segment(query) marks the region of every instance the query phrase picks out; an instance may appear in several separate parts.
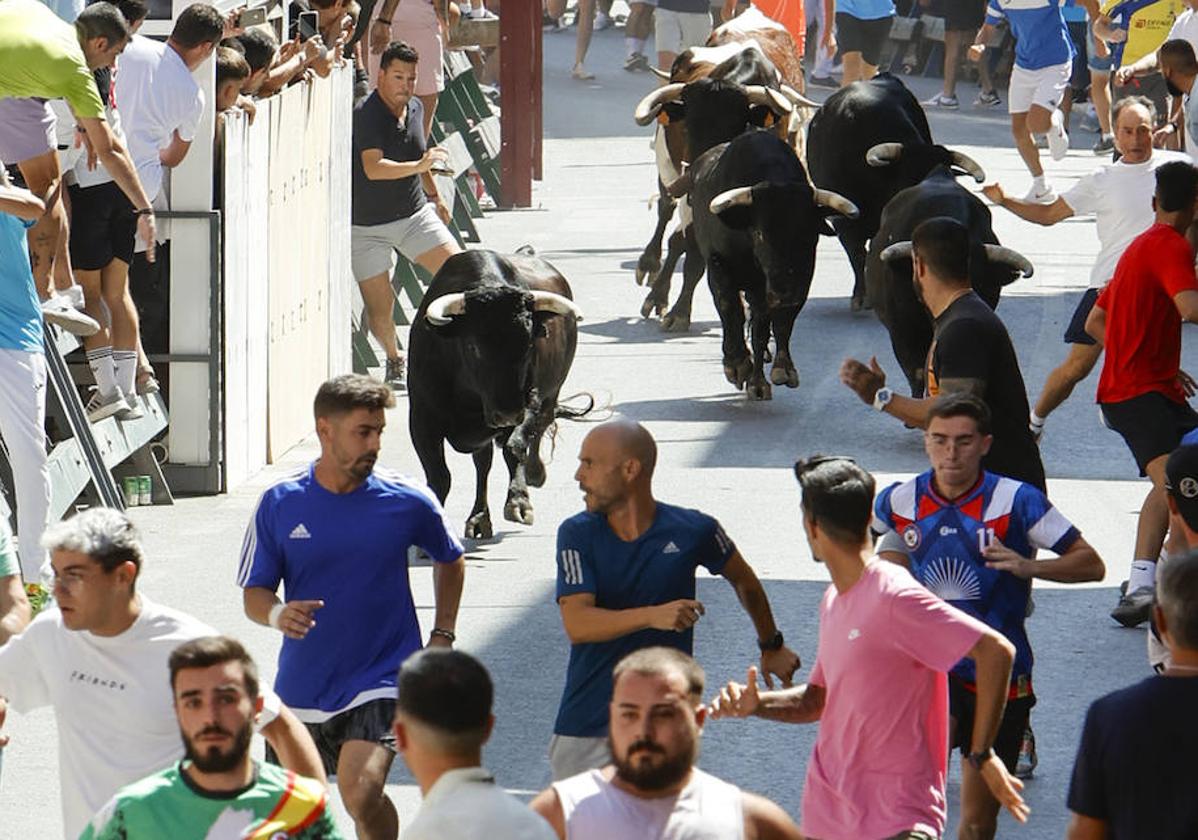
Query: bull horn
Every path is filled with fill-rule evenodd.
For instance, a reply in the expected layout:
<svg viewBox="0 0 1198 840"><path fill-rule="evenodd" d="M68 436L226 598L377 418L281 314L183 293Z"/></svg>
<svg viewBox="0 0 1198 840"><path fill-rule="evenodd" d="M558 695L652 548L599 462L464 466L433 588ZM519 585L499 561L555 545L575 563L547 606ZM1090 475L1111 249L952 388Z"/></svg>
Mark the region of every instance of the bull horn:
<svg viewBox="0 0 1198 840"><path fill-rule="evenodd" d="M866 161L869 166L879 167L887 165L898 159L903 151L903 144L898 142L887 142L874 145L866 152Z"/></svg>
<svg viewBox="0 0 1198 840"><path fill-rule="evenodd" d="M800 106L804 106L816 109L822 107L822 103L817 102L806 97L790 86L783 84L779 86L781 93L787 97L793 105Z"/></svg>
<svg viewBox="0 0 1198 840"><path fill-rule="evenodd" d="M535 290L531 292L533 298L535 311L547 311L566 316L573 316L575 321L581 321L583 317L581 310L572 300L562 295L551 292Z"/></svg>
<svg viewBox="0 0 1198 840"><path fill-rule="evenodd" d="M466 304L465 295L461 293L451 293L437 298L430 302L426 310L425 317L432 324L436 326L443 326L449 324L454 317L464 313Z"/></svg>
<svg viewBox="0 0 1198 840"><path fill-rule="evenodd" d="M667 82L671 82L671 74L656 67L650 66L650 72L658 78Z"/></svg>
<svg viewBox="0 0 1198 840"><path fill-rule="evenodd" d="M856 205L841 195L832 191L815 188L814 193L814 200L817 205L829 208L851 219L859 218L859 211Z"/></svg>
<svg viewBox="0 0 1198 840"><path fill-rule="evenodd" d="M984 248L989 262L1003 264L1019 271L1025 279L1034 275L1034 267L1026 257L1013 249L1004 246L992 244L985 244Z"/></svg>
<svg viewBox="0 0 1198 840"><path fill-rule="evenodd" d="M951 151L950 154L952 163L966 172L978 183L983 183L985 180L985 173L981 166L971 158L963 153L958 151Z"/></svg>
<svg viewBox="0 0 1198 840"><path fill-rule="evenodd" d="M731 189L719 194L710 201L709 208L710 212L717 215L734 206L751 206L753 202L752 192L753 186Z"/></svg>
<svg viewBox="0 0 1198 840"><path fill-rule="evenodd" d="M790 100L777 90L760 85L746 85L745 90L750 103L754 105L762 105L768 107L778 116L785 116L790 114L793 110Z"/></svg>
<svg viewBox="0 0 1198 840"><path fill-rule="evenodd" d="M895 260L912 258L912 244L910 240L896 242L885 248L880 254L880 259L884 262L890 262Z"/></svg>
<svg viewBox="0 0 1198 840"><path fill-rule="evenodd" d="M675 99L679 96L685 86L681 83L673 83L661 87L644 97L634 110L634 119L637 125L644 126L652 122L665 103Z"/></svg>

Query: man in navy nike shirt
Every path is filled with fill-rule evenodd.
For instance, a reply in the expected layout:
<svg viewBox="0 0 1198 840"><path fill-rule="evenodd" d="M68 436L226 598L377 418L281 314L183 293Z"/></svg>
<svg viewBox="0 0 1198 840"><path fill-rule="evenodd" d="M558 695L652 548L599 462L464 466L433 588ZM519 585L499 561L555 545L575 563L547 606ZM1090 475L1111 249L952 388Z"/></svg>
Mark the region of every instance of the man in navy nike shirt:
<svg viewBox="0 0 1198 840"><path fill-rule="evenodd" d="M787 686L801 662L784 644L761 583L715 519L703 513L658 502L653 497L651 483L657 455L655 441L643 426L625 418L598 425L583 441L576 478L583 492L587 511L567 519L558 529L557 599L571 647L566 681L550 747L550 760L555 781L608 764L611 758L607 739L613 668L623 657L643 647L668 646L693 655L693 627L705 610L695 598L695 572L699 565L729 581L753 623L761 653L761 671L770 686L772 673Z"/></svg>
<svg viewBox="0 0 1198 840"><path fill-rule="evenodd" d="M451 646L464 576L463 547L452 533L437 499L424 486L376 467L386 409L395 405L390 387L367 376L343 375L323 383L313 405L321 451L320 459L279 480L264 492L246 534L238 576L248 617L285 634L274 688L311 732L329 776L334 776L359 838L396 838L399 816L383 789L395 752L392 724L395 715L396 675L403 661L423 646L407 573L409 548L417 546L434 559L435 616L428 645ZM285 588L285 603L275 595L281 582Z"/></svg>

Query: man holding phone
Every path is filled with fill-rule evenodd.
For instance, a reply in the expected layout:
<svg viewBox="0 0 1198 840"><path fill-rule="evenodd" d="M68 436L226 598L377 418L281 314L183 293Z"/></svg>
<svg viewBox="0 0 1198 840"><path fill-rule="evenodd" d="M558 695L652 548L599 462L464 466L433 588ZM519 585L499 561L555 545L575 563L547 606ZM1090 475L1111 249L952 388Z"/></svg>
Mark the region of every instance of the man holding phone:
<svg viewBox="0 0 1198 840"><path fill-rule="evenodd" d="M353 130L353 179L351 245L352 270L365 303L370 330L387 353L384 381L398 389L404 387L404 359L399 349L392 317L394 297L388 278L395 266L394 250L433 274L461 248L447 226L452 213L437 194L431 173L447 167L448 153L437 147L427 149L423 124L423 105L414 94L419 53L405 42L393 42L382 54L376 89L355 111Z"/></svg>

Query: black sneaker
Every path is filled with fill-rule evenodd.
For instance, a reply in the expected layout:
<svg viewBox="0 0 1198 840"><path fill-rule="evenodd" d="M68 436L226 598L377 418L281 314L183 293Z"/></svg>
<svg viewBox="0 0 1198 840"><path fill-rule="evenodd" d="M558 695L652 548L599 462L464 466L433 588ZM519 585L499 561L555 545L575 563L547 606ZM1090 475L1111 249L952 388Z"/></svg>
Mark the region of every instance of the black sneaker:
<svg viewBox="0 0 1198 840"><path fill-rule="evenodd" d="M394 390L402 390L406 389L405 373L405 360L401 357L387 359L383 381L387 384Z"/></svg>
<svg viewBox="0 0 1198 840"><path fill-rule="evenodd" d="M1112 153L1115 147L1113 135L1102 135L1098 141L1093 145L1092 150L1094 154L1100 156Z"/></svg>
<svg viewBox="0 0 1198 840"><path fill-rule="evenodd" d="M830 76L818 76L812 75L808 80L809 84L821 87L836 88L840 86L839 82Z"/></svg>

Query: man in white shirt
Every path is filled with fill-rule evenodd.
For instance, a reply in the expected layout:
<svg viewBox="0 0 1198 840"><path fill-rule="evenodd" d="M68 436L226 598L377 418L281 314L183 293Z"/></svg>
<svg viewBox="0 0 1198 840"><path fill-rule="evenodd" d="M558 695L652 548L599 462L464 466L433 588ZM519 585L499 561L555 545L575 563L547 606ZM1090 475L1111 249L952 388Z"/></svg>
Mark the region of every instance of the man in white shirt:
<svg viewBox="0 0 1198 840"><path fill-rule="evenodd" d="M1195 56L1195 47L1189 41L1182 39L1172 39L1165 42L1158 51L1160 72L1171 95L1182 98L1183 106L1180 122L1185 126L1184 137L1186 152L1192 156L1198 151L1198 104L1193 101L1193 86L1198 73L1198 61ZM1171 131L1176 131L1176 124L1170 121L1165 128Z"/></svg>
<svg viewBox="0 0 1198 840"><path fill-rule="evenodd" d="M182 642L217 632L187 614L153 603L134 589L143 558L138 532L124 514L112 509L92 508L46 531L43 542L51 554L56 606L43 610L24 632L0 647L0 727L4 722L8 705L22 713L44 706L53 706L58 730L63 818L66 838L76 838L94 813L120 788L180 760L183 754L170 686L167 680L169 653ZM304 727L274 694L267 693L260 731L289 768L302 775L325 780L317 750Z"/></svg>
<svg viewBox="0 0 1198 840"><path fill-rule="evenodd" d="M427 648L406 659L397 678L398 693L394 726L396 746L420 787L424 800L413 822L403 831L403 840L493 840L553 840L554 835L548 824L499 786L481 763L481 749L490 736L495 721L492 711L493 685L485 667L469 654L442 648Z"/></svg>

